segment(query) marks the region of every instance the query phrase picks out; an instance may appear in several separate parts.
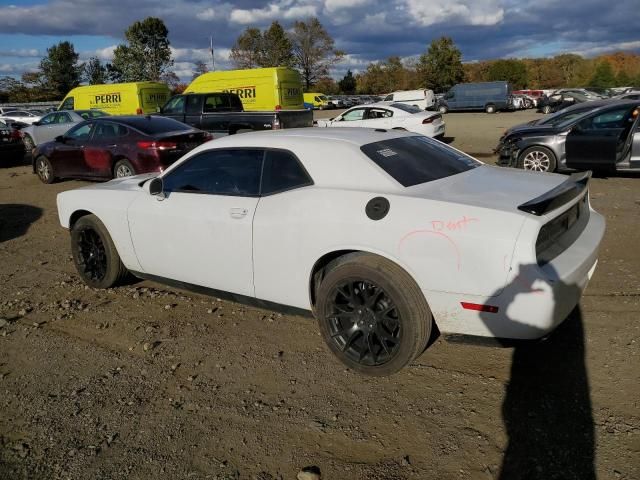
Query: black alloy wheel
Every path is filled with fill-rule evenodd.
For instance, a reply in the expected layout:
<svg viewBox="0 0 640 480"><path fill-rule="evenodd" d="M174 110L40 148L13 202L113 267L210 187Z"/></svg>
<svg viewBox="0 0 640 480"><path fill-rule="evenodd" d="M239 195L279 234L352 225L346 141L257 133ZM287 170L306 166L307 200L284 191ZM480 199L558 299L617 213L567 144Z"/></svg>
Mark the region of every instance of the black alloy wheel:
<svg viewBox="0 0 640 480"><path fill-rule="evenodd" d="M329 263L318 275L320 284L316 288L316 299L313 309L318 321L320 332L330 350L343 363L359 373L375 376L391 375L399 371L424 352L431 334L433 317L423 293L413 278L403 269L393 262L380 256L363 252L354 252L342 256Z"/></svg>
<svg viewBox="0 0 640 480"><path fill-rule="evenodd" d="M106 227L95 215L86 215L77 220L71 229L71 248L75 265L79 275L86 284L94 288L109 288L120 283L128 277L128 271L122 262Z"/></svg>
<svg viewBox="0 0 640 480"><path fill-rule="evenodd" d="M400 343L402 332L401 323L397 307L384 290L371 282L360 279L349 279L332 290L332 311L327 314L332 341L353 361L365 366L374 366L386 363L394 356Z"/></svg>
<svg viewBox="0 0 640 480"><path fill-rule="evenodd" d="M100 282L105 278L107 271L107 255L105 246L99 234L93 229L88 228L80 231L77 237L78 266L87 278L95 282Z"/></svg>

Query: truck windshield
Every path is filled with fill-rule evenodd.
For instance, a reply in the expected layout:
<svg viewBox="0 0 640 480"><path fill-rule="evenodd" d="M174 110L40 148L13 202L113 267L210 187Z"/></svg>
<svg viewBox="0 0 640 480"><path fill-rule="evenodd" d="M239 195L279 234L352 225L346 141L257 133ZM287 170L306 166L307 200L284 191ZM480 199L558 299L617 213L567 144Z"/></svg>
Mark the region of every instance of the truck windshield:
<svg viewBox="0 0 640 480"><path fill-rule="evenodd" d="M446 145L423 136L410 136L375 142L361 146L361 151L388 174L405 187L407 187L448 177L480 166L482 163Z"/></svg>

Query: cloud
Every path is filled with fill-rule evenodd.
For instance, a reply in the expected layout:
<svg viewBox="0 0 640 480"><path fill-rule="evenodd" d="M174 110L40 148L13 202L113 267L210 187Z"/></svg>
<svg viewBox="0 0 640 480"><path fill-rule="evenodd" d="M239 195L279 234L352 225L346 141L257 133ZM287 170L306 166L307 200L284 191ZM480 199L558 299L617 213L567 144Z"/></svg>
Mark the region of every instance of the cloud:
<svg viewBox="0 0 640 480"><path fill-rule="evenodd" d="M566 52L575 52L588 56L620 49L639 52L637 28L640 18L636 0L616 0L615 8L603 8L602 0L582 0L578 2L559 2L555 0L409 0L173 0L169 2L154 0L118 0L117 5L103 0L32 0L22 3L13 0L18 6L0 6L0 31L5 39L17 33L16 41L5 41L0 54L0 64L19 75L23 59L38 59L44 55L43 38L72 41L83 60L95 55L103 61L110 61L116 44L122 43L125 29L135 21L150 16L161 17L166 23L176 62L209 61L209 37L213 36L217 67L229 67L228 50L247 26L265 28L276 19L287 29L296 21L316 15L336 42L336 46L350 55L332 71L335 76L341 76L346 68L363 69L369 62L383 60L391 56L408 57L418 55L426 51L431 41L443 35L451 37L462 52L464 61L509 57L548 56ZM86 37L91 35L97 39L87 44Z"/></svg>

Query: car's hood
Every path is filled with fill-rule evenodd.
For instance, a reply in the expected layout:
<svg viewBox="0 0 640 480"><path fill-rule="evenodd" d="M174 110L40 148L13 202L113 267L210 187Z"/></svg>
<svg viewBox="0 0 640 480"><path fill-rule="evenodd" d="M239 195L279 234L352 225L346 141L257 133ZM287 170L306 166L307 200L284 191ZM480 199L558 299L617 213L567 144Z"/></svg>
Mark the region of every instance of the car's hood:
<svg viewBox="0 0 640 480"><path fill-rule="evenodd" d="M85 187L82 189L97 190L112 190L125 191L140 190L140 186L147 180L155 177L159 175L156 171L151 173L146 173L129 177L117 178L104 183L99 183Z"/></svg>
<svg viewBox="0 0 640 480"><path fill-rule="evenodd" d="M513 127L507 131L503 138L503 139L509 136L527 136L548 135L552 135L560 132L556 127L549 125L529 125L525 124L519 126Z"/></svg>
<svg viewBox="0 0 640 480"><path fill-rule="evenodd" d="M411 195L440 201L460 203L468 205L518 213L518 206L547 192L565 181L568 177L557 174L532 172L486 165L433 182L429 182L408 188L407 193Z"/></svg>

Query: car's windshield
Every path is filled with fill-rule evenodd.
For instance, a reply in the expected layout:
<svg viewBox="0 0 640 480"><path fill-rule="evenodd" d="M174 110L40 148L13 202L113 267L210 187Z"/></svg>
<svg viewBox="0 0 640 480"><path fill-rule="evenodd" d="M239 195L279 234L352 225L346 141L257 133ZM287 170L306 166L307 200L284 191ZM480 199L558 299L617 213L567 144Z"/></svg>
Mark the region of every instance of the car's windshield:
<svg viewBox="0 0 640 480"><path fill-rule="evenodd" d="M586 109L582 110L572 110L568 111L566 110L562 110L554 114L543 120L538 123L540 125L545 125L556 126L566 121L568 121L578 117L590 111L590 109Z"/></svg>
<svg viewBox="0 0 640 480"><path fill-rule="evenodd" d="M420 108L413 105L409 105L398 103L392 103L390 106L404 111L410 113L419 113L422 111Z"/></svg>
<svg viewBox="0 0 640 480"><path fill-rule="evenodd" d="M407 187L444 178L475 168L483 164L469 156L435 140L422 136L410 136L386 140L363 145L360 150L388 174L401 184Z"/></svg>

